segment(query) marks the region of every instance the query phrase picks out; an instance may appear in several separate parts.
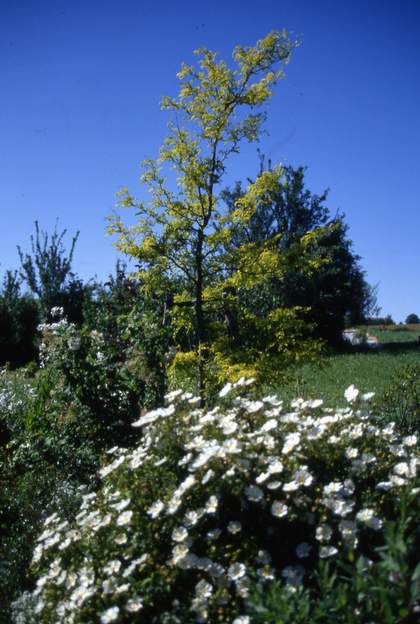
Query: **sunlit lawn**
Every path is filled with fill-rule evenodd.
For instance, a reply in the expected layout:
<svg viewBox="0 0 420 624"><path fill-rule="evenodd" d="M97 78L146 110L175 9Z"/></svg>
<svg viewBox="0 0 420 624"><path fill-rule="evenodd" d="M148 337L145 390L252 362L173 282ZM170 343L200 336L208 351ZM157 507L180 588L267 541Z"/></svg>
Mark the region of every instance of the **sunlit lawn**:
<svg viewBox="0 0 420 624"><path fill-rule="evenodd" d="M386 344L398 342L417 342L420 337L420 325L416 324L417 325L400 325L380 327L366 326L359 328L366 331L370 334L377 337L381 344Z"/></svg>
<svg viewBox="0 0 420 624"><path fill-rule="evenodd" d="M398 369L407 364L420 362L420 348L415 348L413 344L413 348L404 348L393 350L386 349L375 351L338 354L324 357L320 363L302 366L293 373L289 383L285 385L272 386L268 389L286 398L297 396L323 398L329 404L344 403L343 392L352 383L363 392L374 392L378 394L384 391Z"/></svg>

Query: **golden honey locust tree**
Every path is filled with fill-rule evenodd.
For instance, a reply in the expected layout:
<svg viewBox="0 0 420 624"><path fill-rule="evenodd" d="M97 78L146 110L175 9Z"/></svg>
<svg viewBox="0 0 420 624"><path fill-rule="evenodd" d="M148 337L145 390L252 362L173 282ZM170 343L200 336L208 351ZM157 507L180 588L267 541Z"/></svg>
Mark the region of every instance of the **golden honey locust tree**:
<svg viewBox="0 0 420 624"><path fill-rule="evenodd" d="M168 132L157 159L144 161L142 180L148 187L150 199L147 203L137 200L125 189L120 192L120 205L135 208L137 217L136 225L126 226L117 214L110 218L109 232L117 235L116 245L123 252L134 258L139 268L137 275L145 290L158 294L168 293L176 282L178 286L171 315L175 336L188 332L191 348L179 350L174 364L195 363L197 372L199 393L203 401L205 394L205 369L211 355L211 321L227 307L234 311L237 291L265 281L274 271L278 276L282 270L282 258L274 239L236 248L230 242L234 228L250 219L257 206L277 183L282 174L281 166L262 173L248 188L233 211L226 210L220 196L229 158L239 152L242 141L254 142L259 139L265 116L264 106L273 94L273 88L284 76L284 68L298 42L290 38L286 32L270 32L252 47L236 46L233 52L233 68L208 49L197 49L198 66L183 64L177 75L180 83L178 97L163 97L162 108L172 113Z"/></svg>

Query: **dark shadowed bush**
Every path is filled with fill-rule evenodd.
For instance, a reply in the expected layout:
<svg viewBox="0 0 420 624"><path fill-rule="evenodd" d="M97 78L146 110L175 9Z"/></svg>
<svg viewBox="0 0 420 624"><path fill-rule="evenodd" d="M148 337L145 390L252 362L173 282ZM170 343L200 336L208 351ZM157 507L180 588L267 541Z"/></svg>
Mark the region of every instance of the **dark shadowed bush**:
<svg viewBox="0 0 420 624"><path fill-rule="evenodd" d="M414 433L418 434L420 431L420 363L414 363L403 366L394 376L388 388L376 401L376 409L378 416L386 421L395 421L399 429L405 433Z"/></svg>

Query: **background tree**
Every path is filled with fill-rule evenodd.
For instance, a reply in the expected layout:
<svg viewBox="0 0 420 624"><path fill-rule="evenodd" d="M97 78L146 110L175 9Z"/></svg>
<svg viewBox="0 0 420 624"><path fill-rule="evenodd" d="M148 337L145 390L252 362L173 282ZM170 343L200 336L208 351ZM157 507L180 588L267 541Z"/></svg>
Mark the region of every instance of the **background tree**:
<svg viewBox="0 0 420 624"><path fill-rule="evenodd" d="M255 141L259 138L264 111L256 112L272 95L272 88L283 76L283 68L297 42L290 40L286 33L273 32L249 48L237 46L232 54L237 67L233 71L211 51L204 49L196 51L200 57L198 69L184 64L177 75L181 83L178 98L164 97L161 106L174 114L158 159L145 161L142 179L149 187L152 201L148 204L136 202L126 189L122 193L121 205L136 208L139 219L135 226L126 227L118 217L111 219L110 232L118 234L117 247L137 260L144 290L157 293L172 291L174 280L182 287L182 293L175 296L172 317L176 330L187 327L194 333L193 350L187 357L197 361L199 393L204 397L206 353L208 346L210 320L206 308L209 304L213 310L228 287L236 291L266 280L271 271L280 270L281 262L273 241L269 240L235 249L234 258L226 250L236 223L248 222L255 210L257 199L265 194L281 171L264 172L248 190L237 209L229 214L221 209L220 190L229 157L239 151L242 140ZM176 186L168 183L163 173L168 167L176 171Z"/></svg>
<svg viewBox="0 0 420 624"><path fill-rule="evenodd" d="M420 323L420 319L418 315L414 313L412 313L408 315L405 321L406 324L418 324Z"/></svg>
<svg viewBox="0 0 420 624"><path fill-rule="evenodd" d="M36 330L39 320L39 311L36 301L28 295L21 295L21 281L17 273L9 270L5 273L0 291L0 366L9 363L14 367L23 365L37 358L36 339Z"/></svg>
<svg viewBox="0 0 420 624"><path fill-rule="evenodd" d="M291 258L299 253L302 237L313 234L310 244L307 248L307 258L319 259L318 271L309 273L305 263L288 262L288 270L270 280L262 290L259 286L253 293L248 293L250 306L255 305L268 311L280 306L288 308L299 306L311 308L310 317L316 324L318 334L332 343L340 341L345 321L350 324L361 323L376 301L374 290L366 282L360 263L360 258L353 252L351 242L348 237L343 215L331 216L329 209L325 206L328 190L321 195L312 194L305 186L305 168L287 166L268 193L262 197L248 222L237 225L232 241L239 247L245 243L255 243L276 239L278 250ZM234 214L239 200L244 194L241 184L237 183L233 190L225 190L222 195L230 212ZM264 158L261 159L261 173L264 169Z"/></svg>
<svg viewBox="0 0 420 624"><path fill-rule="evenodd" d="M67 230L65 229L59 234L55 228L51 235L44 231L40 231L39 224L35 220L35 235L31 236L31 253L24 253L19 245L18 250L21 263L20 276L26 283L30 291L38 298L42 317L47 318L51 309L56 306L63 306L67 316L73 322L81 322L83 302L89 291L89 287L85 286L81 280L76 277L72 270L73 255L79 232L72 238L69 251L65 249L64 240Z"/></svg>

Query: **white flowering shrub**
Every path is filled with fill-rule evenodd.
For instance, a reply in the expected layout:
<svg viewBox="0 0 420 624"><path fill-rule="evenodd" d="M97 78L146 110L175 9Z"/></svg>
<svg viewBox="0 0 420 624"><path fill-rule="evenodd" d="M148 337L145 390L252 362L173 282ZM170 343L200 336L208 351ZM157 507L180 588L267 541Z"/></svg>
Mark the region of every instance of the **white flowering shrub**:
<svg viewBox="0 0 420 624"><path fill-rule="evenodd" d="M346 390L347 408L333 409L323 407L322 401L297 399L286 405L274 395L258 399L236 395L249 383L242 379L236 384L228 384L220 394L220 405L208 410L198 409L198 399L180 391L167 394L167 406L146 413L133 424L142 431L139 443L134 449L111 448L100 472L102 484L98 491L85 495L78 514L71 523L54 514L46 519L32 558L37 587L24 601L40 623L135 622L204 622L245 624L251 621L245 610L251 586L263 587L275 579L292 590L303 584L320 560L330 561L346 552L369 557L383 542L383 523L398 516L400 503L413 501L418 493L416 448L417 436L399 437L392 423L381 429L369 419L369 395L362 395L352 386ZM18 602L15 609L15 621L25 622Z"/></svg>
<svg viewBox="0 0 420 624"><path fill-rule="evenodd" d="M9 372L6 367L0 367L0 420L10 422L10 426L14 426L12 420L16 420L16 413L22 414L27 408L29 403L33 400L35 393L33 381L27 378L24 370L20 376Z"/></svg>

